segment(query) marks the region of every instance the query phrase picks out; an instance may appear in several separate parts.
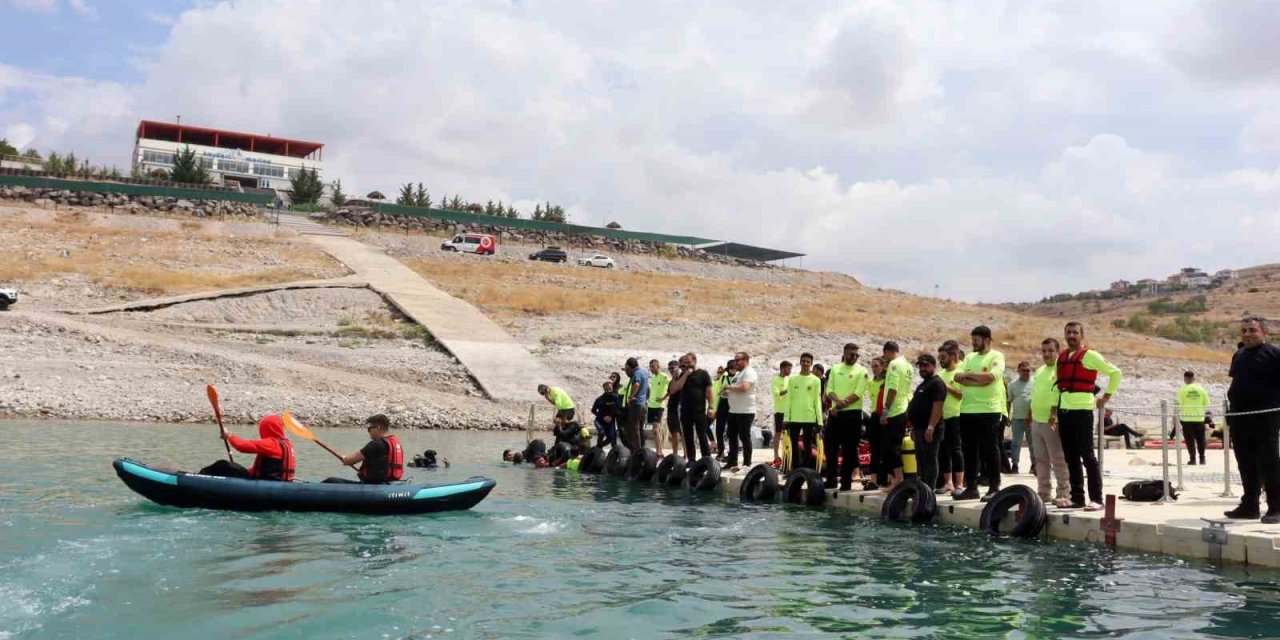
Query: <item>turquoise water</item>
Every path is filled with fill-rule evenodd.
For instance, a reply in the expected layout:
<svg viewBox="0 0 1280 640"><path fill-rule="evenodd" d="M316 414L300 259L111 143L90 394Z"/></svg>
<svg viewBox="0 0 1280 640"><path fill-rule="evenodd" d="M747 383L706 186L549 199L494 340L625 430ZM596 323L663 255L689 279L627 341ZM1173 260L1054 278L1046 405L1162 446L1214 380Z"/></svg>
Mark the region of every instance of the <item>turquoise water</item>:
<svg viewBox="0 0 1280 640"><path fill-rule="evenodd" d="M0 422L0 638L438 638L883 637L1057 638L1062 637L1183 638L1280 636L1280 573L1239 568L1216 570L1177 559L1109 552L1094 546L1049 542L991 541L967 529L890 526L836 510L740 505L735 498L691 496L684 491L632 486L614 479L505 467L495 461L501 448L523 444L524 435L469 432L402 433L409 451L433 447L456 463L449 472L414 474L446 481L483 473L498 480L498 488L474 511L426 516L377 518L337 515L239 514L158 507L127 491L110 470L110 459L124 454L158 465L194 468L219 456L221 447L209 426L104 425ZM301 477L315 479L340 473L332 459L308 442L299 443ZM364 436L356 430L320 434L340 449L354 449Z"/></svg>

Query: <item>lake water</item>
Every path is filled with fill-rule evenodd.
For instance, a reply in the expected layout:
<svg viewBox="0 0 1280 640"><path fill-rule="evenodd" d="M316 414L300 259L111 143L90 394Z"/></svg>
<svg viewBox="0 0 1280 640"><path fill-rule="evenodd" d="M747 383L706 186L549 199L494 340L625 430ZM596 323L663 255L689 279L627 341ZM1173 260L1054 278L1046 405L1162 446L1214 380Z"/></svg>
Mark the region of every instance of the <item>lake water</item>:
<svg viewBox="0 0 1280 640"><path fill-rule="evenodd" d="M497 462L502 448L523 446L523 433L402 432L407 451L435 448L455 463L449 472L414 472L415 477L449 482L480 473L498 480L497 489L473 511L409 517L370 517L312 514L243 514L158 507L129 491L114 475L109 462L122 454L159 466L195 469L223 454L213 426L0 422L0 640L23 638L630 638L691 637L731 638L865 637L1046 638L1073 637L1179 638L1280 636L1280 572L1238 568L1212 570L1199 563L1058 542L992 541L967 528L891 526L833 509L740 505L735 497L711 497L559 471L513 468ZM335 461L312 443L298 442L300 477L311 480L341 473ZM353 450L365 440L361 430L317 432L340 450Z"/></svg>

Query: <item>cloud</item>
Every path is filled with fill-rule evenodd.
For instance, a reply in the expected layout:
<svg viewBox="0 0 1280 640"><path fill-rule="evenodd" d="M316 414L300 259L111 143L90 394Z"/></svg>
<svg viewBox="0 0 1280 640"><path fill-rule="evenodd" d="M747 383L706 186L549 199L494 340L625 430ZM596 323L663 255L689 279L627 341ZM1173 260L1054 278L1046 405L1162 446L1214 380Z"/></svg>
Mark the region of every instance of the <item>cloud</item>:
<svg viewBox="0 0 1280 640"><path fill-rule="evenodd" d="M1276 226L1280 130L1264 60L1239 81L1230 60L1271 46L1244 24L1258 6L1211 5L1179 11L1145 3L968 5L917 0L756 5L732 3L424 3L270 2L201 4L174 18L167 40L146 52L145 81L135 85L44 75L0 64L0 121L27 125L35 143L125 164L138 118L159 118L323 141L326 172L355 194L422 180L436 197L458 193L472 200L561 203L577 221L731 239L806 252L805 266L848 271L871 284L982 301L1023 299L1104 286L1113 279L1158 276L1182 266L1240 266L1274 259L1264 232Z"/></svg>
<svg viewBox="0 0 1280 640"><path fill-rule="evenodd" d="M62 0L9 0L9 5L19 10L45 14L56 14L63 4ZM84 18L93 19L98 17L97 10L88 5L86 0L66 0L65 4L74 13Z"/></svg>

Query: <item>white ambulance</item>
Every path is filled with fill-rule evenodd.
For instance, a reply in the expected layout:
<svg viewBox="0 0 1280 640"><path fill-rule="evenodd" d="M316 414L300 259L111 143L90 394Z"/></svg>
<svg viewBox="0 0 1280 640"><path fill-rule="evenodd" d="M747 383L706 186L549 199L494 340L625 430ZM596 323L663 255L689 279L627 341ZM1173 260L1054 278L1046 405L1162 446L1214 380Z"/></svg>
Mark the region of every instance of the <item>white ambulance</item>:
<svg viewBox="0 0 1280 640"><path fill-rule="evenodd" d="M465 233L456 235L451 239L442 243L441 250L446 251L473 253L479 255L494 255L497 247L497 237L489 234Z"/></svg>

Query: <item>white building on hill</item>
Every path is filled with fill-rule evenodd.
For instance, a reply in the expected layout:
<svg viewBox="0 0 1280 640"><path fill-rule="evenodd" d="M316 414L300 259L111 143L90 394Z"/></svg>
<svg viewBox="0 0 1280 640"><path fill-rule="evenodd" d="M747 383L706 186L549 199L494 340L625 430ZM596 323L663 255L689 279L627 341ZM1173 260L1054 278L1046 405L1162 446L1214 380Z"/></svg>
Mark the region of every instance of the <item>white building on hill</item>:
<svg viewBox="0 0 1280 640"><path fill-rule="evenodd" d="M287 191L290 187L290 179L303 168L316 170L323 176L323 144L319 143L179 124L143 120L139 123L136 134L133 167L144 173L149 173L157 169L168 171L172 168L176 154L188 146L198 155L216 183L223 184L237 183L243 187Z"/></svg>

